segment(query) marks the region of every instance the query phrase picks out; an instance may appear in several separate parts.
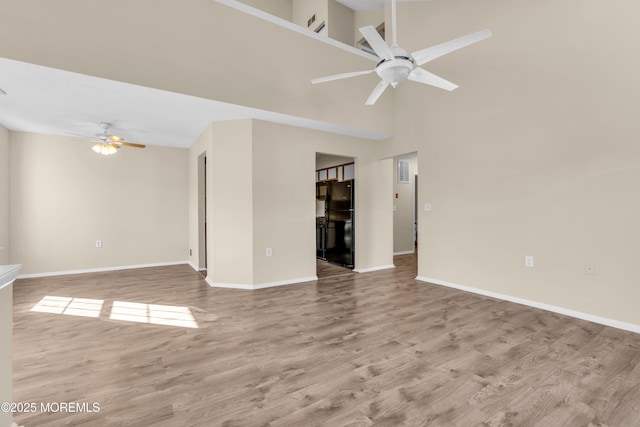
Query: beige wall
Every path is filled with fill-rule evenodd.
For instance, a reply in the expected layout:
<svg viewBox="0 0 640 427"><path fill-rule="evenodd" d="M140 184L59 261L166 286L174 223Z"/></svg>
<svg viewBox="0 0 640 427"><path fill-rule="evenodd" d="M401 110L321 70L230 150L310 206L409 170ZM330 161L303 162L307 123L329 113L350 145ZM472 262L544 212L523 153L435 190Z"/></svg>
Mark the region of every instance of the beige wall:
<svg viewBox="0 0 640 427"><path fill-rule="evenodd" d="M329 14L328 5L328 0L293 0L292 21L296 24L313 31L323 22L328 25ZM307 26L308 21L314 13L316 16L315 22L309 27Z"/></svg>
<svg viewBox="0 0 640 427"><path fill-rule="evenodd" d="M255 189L254 204L254 257L256 265L256 282L260 283L315 276L315 153L319 152L355 158L355 210L356 269L362 269L392 265L392 208L389 196L392 190L391 176L392 166L390 162L380 161L371 153L374 142L259 121L254 121L254 183ZM273 247L273 257L265 257L265 247Z"/></svg>
<svg viewBox="0 0 640 427"><path fill-rule="evenodd" d="M329 37L351 46L355 45L353 36L354 32L354 11L334 0L328 0L328 7Z"/></svg>
<svg viewBox="0 0 640 427"><path fill-rule="evenodd" d="M246 4L252 7L262 10L268 13L283 19L290 21L292 21L293 15L293 0L240 0L241 2Z"/></svg>
<svg viewBox="0 0 640 427"><path fill-rule="evenodd" d="M192 167L196 158L211 138L212 154L211 169L212 183L208 188L208 202L209 220L208 280L216 284L237 285L258 285L312 278L316 275L315 252L315 184L316 152L328 153L356 158L356 268L374 268L392 265L392 228L391 181L392 165L390 161L378 161L371 149L374 143L370 141L254 120L215 122L201 137L190 153ZM190 225L191 247L196 247L197 231L197 209L194 188L197 184L197 177L192 168L190 182L191 206ZM272 248L272 257L266 257L266 248Z"/></svg>
<svg viewBox="0 0 640 427"><path fill-rule="evenodd" d="M393 174L394 189L393 193L394 213L394 220L393 224L394 236L394 253L415 252L414 235L414 220L415 176L417 172L417 156L414 154L407 156L401 156L393 158L393 165L394 169ZM399 183L397 172L399 160L405 160L410 162L409 183Z"/></svg>
<svg viewBox="0 0 640 427"><path fill-rule="evenodd" d="M12 402L12 326L13 328L12 315L13 311L12 284L0 289L0 403L5 402ZM0 427L10 427L12 419L11 413L0 411Z"/></svg>
<svg viewBox="0 0 640 427"><path fill-rule="evenodd" d="M252 121L248 120L214 122L212 126L211 185L208 196L212 225L209 229L208 239L211 243L208 255L209 277L213 282L229 284L252 285L255 280L253 252L254 240L253 189L255 173L251 165L253 156Z"/></svg>
<svg viewBox="0 0 640 427"><path fill-rule="evenodd" d="M366 26L373 26L377 28L381 23L385 22L385 13L383 8L378 10L359 10L354 12L354 44L363 38L362 34L360 33L359 28ZM386 29L390 31L390 27Z"/></svg>
<svg viewBox="0 0 640 427"><path fill-rule="evenodd" d="M461 85L452 93L403 81L396 91L396 136L387 146L387 155L416 151L420 152L419 205L431 202L433 211L419 213L419 276L553 305L640 326L637 302L640 298L640 274L637 269L640 203L636 186L640 179L640 132L633 95L628 86L640 69L640 63L629 56L639 35L635 17L640 11L638 3L606 4L592 1L578 2L465 2L465 14L457 14L459 1L402 3L399 7L399 40L411 50L487 27L493 31L495 37L433 62L426 68ZM535 268L524 267L524 255L535 256ZM595 263L595 275L584 274L586 263ZM492 6L500 7L501 14L490 13Z"/></svg>
<svg viewBox="0 0 640 427"><path fill-rule="evenodd" d="M0 265L9 263L9 254L10 226L9 215L10 185L10 160L9 131L4 127L0 125Z"/></svg>
<svg viewBox="0 0 640 427"><path fill-rule="evenodd" d="M11 262L23 264L22 274L29 274L169 262L185 262L188 258L188 149L148 147L143 150L124 148L114 156L100 156L92 151L90 143L78 138L11 132ZM103 240L103 248L95 248L95 240Z"/></svg>

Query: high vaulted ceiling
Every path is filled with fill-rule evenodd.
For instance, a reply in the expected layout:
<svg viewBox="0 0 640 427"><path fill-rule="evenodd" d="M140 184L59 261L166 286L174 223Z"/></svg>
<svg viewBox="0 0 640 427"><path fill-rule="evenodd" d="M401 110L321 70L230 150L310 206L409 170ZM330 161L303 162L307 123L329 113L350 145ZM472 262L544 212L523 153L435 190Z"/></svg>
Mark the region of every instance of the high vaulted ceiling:
<svg viewBox="0 0 640 427"><path fill-rule="evenodd" d="M35 0L8 7L0 36L0 87L7 95L0 95L0 123L11 130L62 135L74 134L92 136L101 131L100 122L112 123L111 133L141 144L181 147L189 147L212 121L252 118L376 140L390 136L385 129L368 126L368 114L379 115L380 111L358 113L364 120L354 124L347 120L340 123L340 113L325 109L326 91L311 85L312 71L287 77L285 59L291 57L285 52L270 56L275 62L267 64L250 51L260 51L259 46L237 53L244 42L243 37L231 32L241 27L251 27L278 40L288 39L294 49L313 50L318 41L237 11L209 0L199 2L189 9L171 2L149 2L148 6L121 2L105 8L103 3L89 0L80 7L64 11L51 3ZM94 31L93 21L97 13L99 22L129 25L128 31ZM337 53L359 64L371 62L350 53ZM189 20L177 23L176 10L189 14ZM320 94L321 104L314 103L304 92ZM154 9L154 23L145 24L149 7ZM175 42L187 44L193 50L185 54L182 46L167 46ZM245 85L230 81L246 73ZM332 46L320 47L330 55L339 50ZM302 90L295 92L285 90L284 86L298 85ZM279 76L280 82L268 82L265 76ZM314 114L314 110L327 112L327 119ZM281 101L281 107L272 108L273 100ZM159 27L172 29L157 32Z"/></svg>

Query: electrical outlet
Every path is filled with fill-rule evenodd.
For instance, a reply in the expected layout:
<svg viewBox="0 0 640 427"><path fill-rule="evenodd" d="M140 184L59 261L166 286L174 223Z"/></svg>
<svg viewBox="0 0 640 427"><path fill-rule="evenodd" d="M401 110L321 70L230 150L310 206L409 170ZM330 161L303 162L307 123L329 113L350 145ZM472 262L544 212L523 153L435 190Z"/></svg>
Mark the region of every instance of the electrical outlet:
<svg viewBox="0 0 640 427"><path fill-rule="evenodd" d="M267 257L271 257L272 255L272 248L266 248L266 255Z"/></svg>
<svg viewBox="0 0 640 427"><path fill-rule="evenodd" d="M534 267L534 257L532 256L525 256L525 267L530 267L530 268Z"/></svg>
<svg viewBox="0 0 640 427"><path fill-rule="evenodd" d="M595 264L593 263L586 263L585 266L585 274L591 275L595 275Z"/></svg>
<svg viewBox="0 0 640 427"><path fill-rule="evenodd" d="M96 248L101 248L102 246L102 240L96 240Z"/></svg>

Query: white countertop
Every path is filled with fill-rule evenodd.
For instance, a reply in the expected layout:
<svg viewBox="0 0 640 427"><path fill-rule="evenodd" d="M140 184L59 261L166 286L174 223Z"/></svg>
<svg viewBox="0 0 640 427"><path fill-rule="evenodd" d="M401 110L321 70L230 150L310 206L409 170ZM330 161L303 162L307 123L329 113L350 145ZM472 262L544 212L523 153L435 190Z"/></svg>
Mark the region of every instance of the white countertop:
<svg viewBox="0 0 640 427"><path fill-rule="evenodd" d="M10 284L16 279L19 270L22 266L18 264L13 265L0 265L0 289L1 289Z"/></svg>

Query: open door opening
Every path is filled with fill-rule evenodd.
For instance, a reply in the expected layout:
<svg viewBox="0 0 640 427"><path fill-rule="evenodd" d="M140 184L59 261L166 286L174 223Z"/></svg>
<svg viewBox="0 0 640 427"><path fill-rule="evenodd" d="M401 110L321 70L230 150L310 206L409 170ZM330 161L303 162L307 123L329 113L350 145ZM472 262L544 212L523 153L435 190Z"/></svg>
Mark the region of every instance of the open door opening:
<svg viewBox="0 0 640 427"><path fill-rule="evenodd" d="M413 264L417 266L417 218L418 192L417 188L418 178L418 154L414 152L394 157L393 212L393 244L394 262L396 266Z"/></svg>
<svg viewBox="0 0 640 427"><path fill-rule="evenodd" d="M198 156L198 256L198 265L199 271L203 273L206 277L207 263L207 210L206 206L207 204L206 195L207 191L206 184L207 180L206 167L206 152Z"/></svg>
<svg viewBox="0 0 640 427"><path fill-rule="evenodd" d="M316 241L317 277L324 277L351 273L355 265L356 235L355 214L355 158L316 153Z"/></svg>

